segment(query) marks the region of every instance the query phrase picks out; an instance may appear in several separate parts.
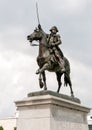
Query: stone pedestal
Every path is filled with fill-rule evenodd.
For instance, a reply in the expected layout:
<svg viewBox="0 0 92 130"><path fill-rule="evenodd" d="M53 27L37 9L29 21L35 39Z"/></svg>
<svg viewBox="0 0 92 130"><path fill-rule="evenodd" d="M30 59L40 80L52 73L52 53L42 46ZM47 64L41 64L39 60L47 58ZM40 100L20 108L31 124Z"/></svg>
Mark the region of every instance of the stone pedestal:
<svg viewBox="0 0 92 130"><path fill-rule="evenodd" d="M88 112L89 114L90 109L86 107L81 105L79 99L70 97L65 95L54 93L56 92L48 91L39 91L41 92L36 92L28 94L28 97L25 99L21 101L17 101L15 102L18 110L19 112L19 117L17 121L17 130L88 130L87 117Z"/></svg>

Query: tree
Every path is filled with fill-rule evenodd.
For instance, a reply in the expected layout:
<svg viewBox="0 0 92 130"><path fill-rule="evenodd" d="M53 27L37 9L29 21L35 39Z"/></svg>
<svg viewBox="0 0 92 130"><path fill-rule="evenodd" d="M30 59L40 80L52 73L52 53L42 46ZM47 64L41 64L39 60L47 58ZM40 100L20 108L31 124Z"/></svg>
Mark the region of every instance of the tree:
<svg viewBox="0 0 92 130"><path fill-rule="evenodd" d="M16 130L16 127L14 127L14 130Z"/></svg>
<svg viewBox="0 0 92 130"><path fill-rule="evenodd" d="M2 126L0 126L0 130L4 130Z"/></svg>

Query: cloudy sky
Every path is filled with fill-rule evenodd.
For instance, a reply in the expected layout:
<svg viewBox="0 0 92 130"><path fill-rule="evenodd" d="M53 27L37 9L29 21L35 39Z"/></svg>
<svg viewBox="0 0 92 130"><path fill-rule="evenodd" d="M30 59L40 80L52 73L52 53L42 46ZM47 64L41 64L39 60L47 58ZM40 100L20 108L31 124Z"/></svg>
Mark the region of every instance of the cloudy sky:
<svg viewBox="0 0 92 130"><path fill-rule="evenodd" d="M16 109L14 101L22 99L27 96L28 93L34 91L39 91L38 77L35 73L38 67L36 63L36 58L38 54L38 47L31 47L29 43L26 38L35 28L37 25L36 9L35 5L36 1L34 0L0 0L0 118L3 117L14 116ZM87 107L92 107L92 35L92 0L38 0L40 20L42 26L45 32L49 34L49 30L54 24L58 27L62 40L61 48L65 56L69 59L71 66L71 76L73 87L74 92L76 97L80 98L82 105L89 106ZM54 73L47 73L47 79L48 89L55 91L57 90L57 81L53 79L56 78ZM70 95L69 87L65 88L64 89L63 85L60 92L66 94ZM55 81L53 84L53 80Z"/></svg>

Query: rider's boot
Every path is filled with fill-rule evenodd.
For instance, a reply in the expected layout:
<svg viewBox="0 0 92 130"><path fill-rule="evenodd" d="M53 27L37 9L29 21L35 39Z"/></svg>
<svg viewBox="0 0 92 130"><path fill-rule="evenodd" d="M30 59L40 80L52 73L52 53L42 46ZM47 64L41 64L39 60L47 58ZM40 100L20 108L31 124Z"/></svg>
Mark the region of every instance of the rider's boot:
<svg viewBox="0 0 92 130"><path fill-rule="evenodd" d="M66 72L65 67L60 64L60 65L61 70L64 74L65 70Z"/></svg>

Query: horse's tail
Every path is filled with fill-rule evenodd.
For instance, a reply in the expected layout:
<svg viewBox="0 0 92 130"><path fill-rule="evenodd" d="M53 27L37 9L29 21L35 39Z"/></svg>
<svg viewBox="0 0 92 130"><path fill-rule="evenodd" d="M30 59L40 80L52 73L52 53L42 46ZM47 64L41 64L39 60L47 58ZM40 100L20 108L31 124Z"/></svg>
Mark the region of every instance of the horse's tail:
<svg viewBox="0 0 92 130"><path fill-rule="evenodd" d="M70 77L70 64L67 58L64 57L65 64L65 68L66 72L64 74L64 86L70 85L68 86L72 87L72 85Z"/></svg>
<svg viewBox="0 0 92 130"><path fill-rule="evenodd" d="M64 86L70 85L68 86L72 87L71 78L70 80L70 75L66 73L64 75Z"/></svg>
<svg viewBox="0 0 92 130"><path fill-rule="evenodd" d="M70 77L70 66L69 62L65 57L64 59L65 63L65 67L66 71L64 74L64 84L65 86L69 85L70 87L71 95L74 99L74 93L73 92L72 85Z"/></svg>

